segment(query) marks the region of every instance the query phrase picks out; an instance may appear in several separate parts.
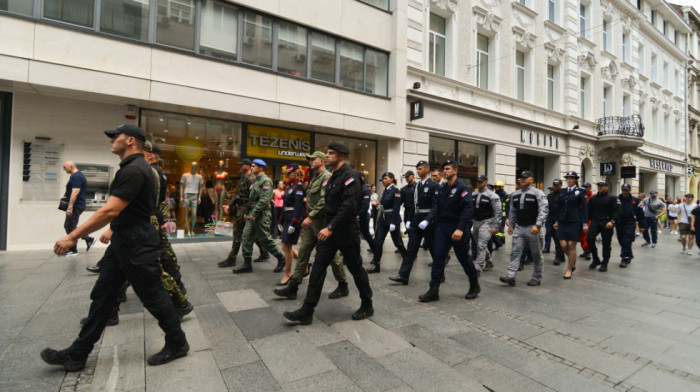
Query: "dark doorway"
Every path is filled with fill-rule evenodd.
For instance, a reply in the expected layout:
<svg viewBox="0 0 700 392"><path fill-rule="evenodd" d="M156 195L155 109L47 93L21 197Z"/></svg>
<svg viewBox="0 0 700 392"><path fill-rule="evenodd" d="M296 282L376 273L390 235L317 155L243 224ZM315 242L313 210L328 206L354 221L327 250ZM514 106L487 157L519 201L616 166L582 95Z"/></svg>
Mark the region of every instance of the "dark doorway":
<svg viewBox="0 0 700 392"><path fill-rule="evenodd" d="M0 92L0 250L7 250L7 219L8 209L9 187L10 147L11 137L11 116L12 94L8 93Z"/></svg>
<svg viewBox="0 0 700 392"><path fill-rule="evenodd" d="M531 171L535 176L533 184L535 187L541 190L544 188L544 169L545 161L544 157L518 153L516 156L516 179L522 171Z"/></svg>

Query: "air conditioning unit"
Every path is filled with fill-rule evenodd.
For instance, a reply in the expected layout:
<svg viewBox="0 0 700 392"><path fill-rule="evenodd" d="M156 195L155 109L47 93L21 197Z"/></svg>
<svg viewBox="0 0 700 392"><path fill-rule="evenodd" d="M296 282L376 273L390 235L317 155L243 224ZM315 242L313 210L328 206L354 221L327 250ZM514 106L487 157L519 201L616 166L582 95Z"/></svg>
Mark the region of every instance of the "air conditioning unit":
<svg viewBox="0 0 700 392"><path fill-rule="evenodd" d="M300 53L295 55L295 60L299 62L305 62L306 58L306 54L305 54Z"/></svg>

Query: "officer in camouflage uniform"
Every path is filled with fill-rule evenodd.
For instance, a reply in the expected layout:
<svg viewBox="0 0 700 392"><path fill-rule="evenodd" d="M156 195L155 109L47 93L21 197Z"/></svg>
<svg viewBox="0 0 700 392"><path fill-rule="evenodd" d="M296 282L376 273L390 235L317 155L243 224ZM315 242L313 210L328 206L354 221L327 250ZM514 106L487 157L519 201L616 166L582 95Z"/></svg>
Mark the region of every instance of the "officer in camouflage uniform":
<svg viewBox="0 0 700 392"><path fill-rule="evenodd" d="M244 261L243 265L233 269L233 274L252 272L252 266L251 261L254 242L259 241L260 245L275 256L279 265L280 263L284 264L284 257L279 246L270 236L270 225L271 217L270 204L273 195L272 188L272 181L264 172L267 163L260 159L256 159L252 161L251 169L256 178L250 189L249 198L249 206L250 210L244 215L245 223L242 235L242 250Z"/></svg>
<svg viewBox="0 0 700 392"><path fill-rule="evenodd" d="M325 187L332 174L323 166L326 156L323 152L317 151L307 156L311 169L315 174L309 185L306 196L308 217L303 222L298 259L293 276L287 287L273 290L276 295L290 299L296 299L298 287L306 273L312 251L318 243L317 235L325 226L326 217L325 210ZM342 259L337 252L330 266L334 276L339 283L338 288L329 294L330 300L347 296L349 292Z"/></svg>
<svg viewBox="0 0 700 392"><path fill-rule="evenodd" d="M252 162L248 159L243 159L238 163L241 175L236 192L229 204L224 209L226 214L231 215L235 215L232 248L226 259L218 263L220 268L232 267L236 265L236 258L242 245L242 236L246 221L244 217L249 211L251 207L249 204L249 194L256 177L251 171L251 166ZM254 262L266 261L269 257L269 253L260 244L256 239L256 244L260 250L260 256Z"/></svg>

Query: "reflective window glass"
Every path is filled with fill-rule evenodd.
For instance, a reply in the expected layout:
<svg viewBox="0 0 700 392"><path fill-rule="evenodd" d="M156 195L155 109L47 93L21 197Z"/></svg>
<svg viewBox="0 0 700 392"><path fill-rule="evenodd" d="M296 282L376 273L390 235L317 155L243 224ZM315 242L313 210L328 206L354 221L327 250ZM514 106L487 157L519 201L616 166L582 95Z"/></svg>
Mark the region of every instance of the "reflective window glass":
<svg viewBox="0 0 700 392"><path fill-rule="evenodd" d="M251 12L243 12L243 29L241 61L248 64L269 68L272 68L272 18Z"/></svg>
<svg viewBox="0 0 700 392"><path fill-rule="evenodd" d="M306 77L307 51L307 29L292 23L280 21L279 24L277 61L277 71L289 74L296 76Z"/></svg>
<svg viewBox="0 0 700 392"><path fill-rule="evenodd" d="M31 16L33 12L33 1L23 0L0 0L0 10L18 14L22 15Z"/></svg>
<svg viewBox="0 0 700 392"><path fill-rule="evenodd" d="M236 60L238 25L238 11L237 7L218 1L212 0L205 0L202 3L201 18L200 53L218 58L232 61Z"/></svg>
<svg viewBox="0 0 700 392"><path fill-rule="evenodd" d="M332 83L335 83L335 64L336 60L335 51L335 38L321 33L313 32L311 36L311 78Z"/></svg>
<svg viewBox="0 0 700 392"><path fill-rule="evenodd" d="M384 10L389 10L389 0L360 0L362 1Z"/></svg>
<svg viewBox="0 0 700 392"><path fill-rule="evenodd" d="M369 93L381 95L387 95L388 64L388 56L384 53L369 49L366 50L366 80L365 91Z"/></svg>
<svg viewBox="0 0 700 392"><path fill-rule="evenodd" d="M364 56L364 48L360 45L345 41L341 41L340 48L340 86L362 91L363 90Z"/></svg>
<svg viewBox="0 0 700 392"><path fill-rule="evenodd" d="M93 25L95 0L44 0L44 17L82 26L89 27L94 27ZM30 0L23 0L29 3Z"/></svg>
<svg viewBox="0 0 700 392"><path fill-rule="evenodd" d="M156 42L163 44L191 50L194 50L195 22L195 0L158 0L158 16L156 36Z"/></svg>
<svg viewBox="0 0 700 392"><path fill-rule="evenodd" d="M100 31L111 34L143 41L148 40L148 30L149 8L148 3L129 0L102 0L101 4Z"/></svg>
<svg viewBox="0 0 700 392"><path fill-rule="evenodd" d="M339 141L348 147L350 152L346 161L348 165L358 172L364 172L366 176L366 180L368 184L374 184L376 177L376 141L343 137L335 135L315 134L315 150L326 152L329 144L333 141Z"/></svg>

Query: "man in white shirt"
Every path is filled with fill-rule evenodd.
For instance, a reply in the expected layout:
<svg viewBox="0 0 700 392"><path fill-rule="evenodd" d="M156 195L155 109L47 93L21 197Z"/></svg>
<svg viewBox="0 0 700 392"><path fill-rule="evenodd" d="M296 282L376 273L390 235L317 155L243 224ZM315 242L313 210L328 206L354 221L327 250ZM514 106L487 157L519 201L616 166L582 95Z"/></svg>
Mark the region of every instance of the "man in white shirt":
<svg viewBox="0 0 700 392"><path fill-rule="evenodd" d="M678 209L679 229L681 236L681 242L683 247L682 254L692 255L691 249L694 241L694 234L691 230L691 212L698 206L693 202L694 198L694 194L686 194L685 197L684 203L680 204Z"/></svg>

